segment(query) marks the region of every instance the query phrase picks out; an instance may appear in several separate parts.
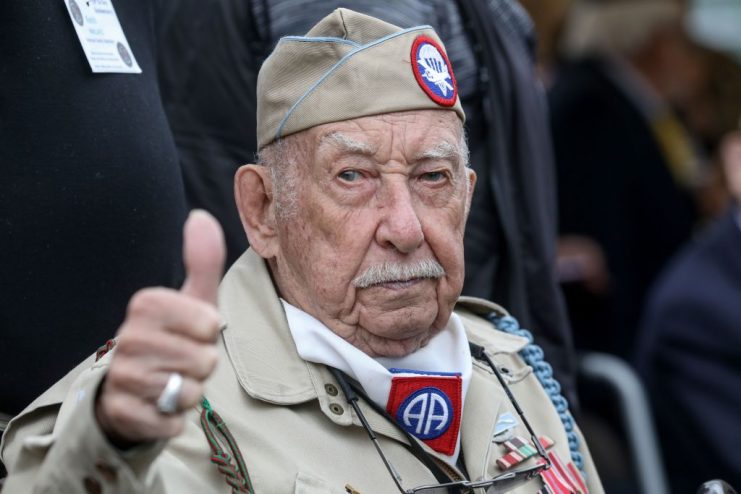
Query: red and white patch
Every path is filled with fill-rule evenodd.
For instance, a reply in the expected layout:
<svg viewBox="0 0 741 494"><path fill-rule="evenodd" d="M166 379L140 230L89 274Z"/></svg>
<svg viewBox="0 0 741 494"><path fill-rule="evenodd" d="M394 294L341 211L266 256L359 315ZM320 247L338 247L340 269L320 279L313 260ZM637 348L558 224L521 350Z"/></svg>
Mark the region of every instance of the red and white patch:
<svg viewBox="0 0 741 494"><path fill-rule="evenodd" d="M456 102L458 95L457 83L449 60L443 48L431 37L424 35L420 35L414 40L411 51L411 65L415 78L422 89L434 102L445 107L452 107Z"/></svg>
<svg viewBox="0 0 741 494"><path fill-rule="evenodd" d="M462 401L462 380L459 374L443 375L393 376L387 407L388 413L392 415L401 427L436 451L449 456L454 455L457 445L461 421Z"/></svg>

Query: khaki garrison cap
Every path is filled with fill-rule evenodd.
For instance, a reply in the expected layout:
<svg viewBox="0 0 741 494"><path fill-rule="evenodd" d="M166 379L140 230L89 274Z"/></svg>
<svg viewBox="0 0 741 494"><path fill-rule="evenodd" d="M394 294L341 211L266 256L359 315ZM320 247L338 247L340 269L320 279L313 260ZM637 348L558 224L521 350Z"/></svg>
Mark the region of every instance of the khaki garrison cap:
<svg viewBox="0 0 741 494"><path fill-rule="evenodd" d="M290 36L282 38L259 72L257 88L257 114L258 150L280 138L321 124L392 112L427 109L453 109L463 122L465 116L459 100L456 81L442 42L430 26L421 26L405 29L347 9L339 8L323 19L304 36Z"/></svg>

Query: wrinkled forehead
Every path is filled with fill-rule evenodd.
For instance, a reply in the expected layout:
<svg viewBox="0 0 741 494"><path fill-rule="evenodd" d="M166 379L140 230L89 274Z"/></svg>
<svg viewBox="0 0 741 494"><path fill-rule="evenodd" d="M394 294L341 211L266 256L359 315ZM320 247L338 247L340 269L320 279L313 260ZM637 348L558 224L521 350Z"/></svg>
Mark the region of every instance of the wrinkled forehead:
<svg viewBox="0 0 741 494"><path fill-rule="evenodd" d="M463 129L461 121L453 111L421 110L384 114L358 118L316 126L307 132L317 154L352 154L372 156L389 152L393 149L401 150L407 158L420 159L424 158L449 159L454 162L464 159Z"/></svg>

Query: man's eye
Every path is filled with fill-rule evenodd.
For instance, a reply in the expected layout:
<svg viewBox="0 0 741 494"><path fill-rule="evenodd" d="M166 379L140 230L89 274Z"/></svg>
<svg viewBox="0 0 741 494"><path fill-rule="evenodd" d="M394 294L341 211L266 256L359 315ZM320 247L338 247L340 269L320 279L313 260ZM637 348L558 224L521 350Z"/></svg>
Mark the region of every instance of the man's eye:
<svg viewBox="0 0 741 494"><path fill-rule="evenodd" d="M342 172L337 176L341 179L346 182L353 182L361 178L361 174L358 171L354 170L346 170Z"/></svg>
<svg viewBox="0 0 741 494"><path fill-rule="evenodd" d="M425 173L421 176L422 180L429 182L440 182L446 178L446 174L444 172L437 171L433 172L429 172Z"/></svg>

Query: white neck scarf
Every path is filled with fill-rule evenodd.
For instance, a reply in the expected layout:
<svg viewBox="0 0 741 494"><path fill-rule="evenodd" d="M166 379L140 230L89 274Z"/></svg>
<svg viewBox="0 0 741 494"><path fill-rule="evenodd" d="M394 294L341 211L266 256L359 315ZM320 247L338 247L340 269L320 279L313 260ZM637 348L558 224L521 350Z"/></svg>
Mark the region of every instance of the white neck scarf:
<svg viewBox="0 0 741 494"><path fill-rule="evenodd" d="M426 346L404 357L396 358L379 357L372 358L333 332L317 319L281 299L286 313L288 324L299 354L304 360L334 367L341 370L359 382L367 394L376 404L385 409L388 399L391 386L392 374L388 369L393 368L409 369L437 373L461 373L461 399L463 407L472 371L472 361L468 343L462 322L456 314L452 314L447 326L430 340ZM452 456L440 455L451 464L456 464L460 449L460 432L455 452Z"/></svg>

